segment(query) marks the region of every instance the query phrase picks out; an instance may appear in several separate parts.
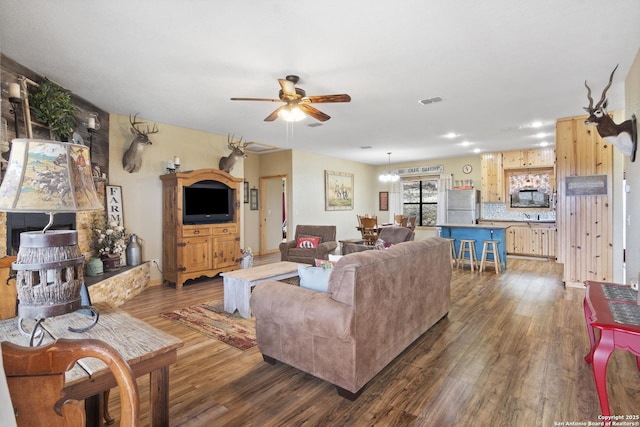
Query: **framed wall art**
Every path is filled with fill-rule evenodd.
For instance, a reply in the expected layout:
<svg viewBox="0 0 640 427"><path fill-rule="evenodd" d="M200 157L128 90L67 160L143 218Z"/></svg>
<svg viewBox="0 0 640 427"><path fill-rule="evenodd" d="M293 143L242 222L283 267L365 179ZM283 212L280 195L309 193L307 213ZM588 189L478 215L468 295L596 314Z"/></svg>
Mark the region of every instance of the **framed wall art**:
<svg viewBox="0 0 640 427"><path fill-rule="evenodd" d="M106 198L107 222L116 221L119 225L124 226L124 222L122 198L122 187L115 185L106 185Z"/></svg>
<svg viewBox="0 0 640 427"><path fill-rule="evenodd" d="M607 175L584 175L582 176L569 176L565 177L566 189L565 187L566 196L594 196L607 195Z"/></svg>
<svg viewBox="0 0 640 427"><path fill-rule="evenodd" d="M353 205L354 175L350 173L337 172L325 170L325 210L329 211L338 210L353 210Z"/></svg>
<svg viewBox="0 0 640 427"><path fill-rule="evenodd" d="M244 197L244 204L249 203L249 183L248 181L244 181L243 185L244 185L243 189Z"/></svg>
<svg viewBox="0 0 640 427"><path fill-rule="evenodd" d="M250 210L258 210L258 188L254 188L250 190Z"/></svg>
<svg viewBox="0 0 640 427"><path fill-rule="evenodd" d="M382 211L388 211L388 199L389 195L386 191L384 192L379 192L379 210Z"/></svg>

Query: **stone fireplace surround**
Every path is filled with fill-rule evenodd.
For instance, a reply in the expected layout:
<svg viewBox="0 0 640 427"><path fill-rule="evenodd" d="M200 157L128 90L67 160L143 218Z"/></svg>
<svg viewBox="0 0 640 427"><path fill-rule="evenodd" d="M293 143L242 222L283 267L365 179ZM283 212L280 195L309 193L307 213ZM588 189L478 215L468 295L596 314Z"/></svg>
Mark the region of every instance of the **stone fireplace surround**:
<svg viewBox="0 0 640 427"><path fill-rule="evenodd" d="M127 267L116 273L103 276L93 277L86 281L92 303L104 302L118 306L141 292L149 286L150 278L150 262L145 262L135 267ZM78 244L87 261L92 255L91 249L91 226L94 216L103 214L102 210L97 212L79 212L75 214L75 228L78 233ZM2 254L7 254L7 213L0 211L0 250ZM48 221L48 215L41 214L45 221L45 226ZM58 222L54 216L54 224Z"/></svg>

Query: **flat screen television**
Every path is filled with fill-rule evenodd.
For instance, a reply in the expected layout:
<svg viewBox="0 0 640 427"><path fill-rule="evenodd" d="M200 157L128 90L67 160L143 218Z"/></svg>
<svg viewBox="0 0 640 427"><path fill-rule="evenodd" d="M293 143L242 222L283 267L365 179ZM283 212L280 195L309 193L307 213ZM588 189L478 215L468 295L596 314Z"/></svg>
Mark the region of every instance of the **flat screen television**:
<svg viewBox="0 0 640 427"><path fill-rule="evenodd" d="M233 220L234 212L234 190L222 183L215 181L208 180L198 182L192 185L183 187L183 224L200 224L229 222Z"/></svg>

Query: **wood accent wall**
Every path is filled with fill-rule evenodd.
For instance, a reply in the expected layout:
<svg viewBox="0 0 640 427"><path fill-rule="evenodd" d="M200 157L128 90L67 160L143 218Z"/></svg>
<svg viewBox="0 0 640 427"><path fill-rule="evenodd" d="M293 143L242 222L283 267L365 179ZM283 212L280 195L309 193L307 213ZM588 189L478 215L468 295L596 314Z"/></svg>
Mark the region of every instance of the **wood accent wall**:
<svg viewBox="0 0 640 427"><path fill-rule="evenodd" d="M612 222L613 196L612 190L613 172L613 146L602 140L598 134L595 126L587 126L583 123L587 116L559 119L556 126L557 182L557 262L564 264L563 278L565 285L582 287L585 280L606 281L613 281L613 226ZM582 176L585 175L607 175L607 196L566 196L565 180L566 176Z"/></svg>

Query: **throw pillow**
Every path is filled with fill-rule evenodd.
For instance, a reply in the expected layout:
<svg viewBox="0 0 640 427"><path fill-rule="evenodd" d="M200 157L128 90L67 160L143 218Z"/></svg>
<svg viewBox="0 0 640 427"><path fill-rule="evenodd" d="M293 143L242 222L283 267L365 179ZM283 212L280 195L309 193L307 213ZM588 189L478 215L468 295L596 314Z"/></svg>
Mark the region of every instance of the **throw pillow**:
<svg viewBox="0 0 640 427"><path fill-rule="evenodd" d="M318 267L329 268L333 268L342 257L342 255L337 255L329 254L328 256L328 260L322 259L315 259L315 266Z"/></svg>
<svg viewBox="0 0 640 427"><path fill-rule="evenodd" d="M319 259L315 259L315 266L317 267L321 267L327 269L332 269L335 263L330 261L331 260Z"/></svg>
<svg viewBox="0 0 640 427"><path fill-rule="evenodd" d="M296 245L297 249L298 248L312 249L317 248L320 242L320 237L314 236L312 237L298 237Z"/></svg>
<svg viewBox="0 0 640 427"><path fill-rule="evenodd" d="M321 267L305 266L298 266L298 273L300 280L300 287L302 287L322 292L327 292L329 279L332 269L326 269Z"/></svg>
<svg viewBox="0 0 640 427"><path fill-rule="evenodd" d="M375 243L374 248L378 250L387 249L392 246L392 243L388 242L386 242L383 240L382 239L378 239Z"/></svg>

